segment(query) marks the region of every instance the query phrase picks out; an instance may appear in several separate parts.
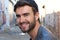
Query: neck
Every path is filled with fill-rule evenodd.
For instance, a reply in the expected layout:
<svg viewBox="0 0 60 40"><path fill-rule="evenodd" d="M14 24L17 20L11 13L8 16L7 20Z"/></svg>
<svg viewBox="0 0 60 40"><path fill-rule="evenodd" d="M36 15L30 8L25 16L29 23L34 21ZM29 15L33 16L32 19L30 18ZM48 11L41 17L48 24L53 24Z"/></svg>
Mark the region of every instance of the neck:
<svg viewBox="0 0 60 40"><path fill-rule="evenodd" d="M34 29L28 33L32 39L33 40L35 40L35 38L37 34L38 30L40 26L40 23L38 22L36 22L36 25Z"/></svg>

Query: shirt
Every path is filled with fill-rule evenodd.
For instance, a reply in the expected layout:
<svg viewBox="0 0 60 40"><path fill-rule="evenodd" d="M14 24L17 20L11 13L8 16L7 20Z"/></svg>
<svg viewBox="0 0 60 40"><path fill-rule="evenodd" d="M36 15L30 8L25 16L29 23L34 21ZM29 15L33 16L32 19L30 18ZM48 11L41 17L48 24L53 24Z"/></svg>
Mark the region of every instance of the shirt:
<svg viewBox="0 0 60 40"><path fill-rule="evenodd" d="M53 33L49 31L46 27L40 26L38 30L37 36L36 36L35 40L57 40L57 38L52 34ZM31 38L30 40L32 40Z"/></svg>

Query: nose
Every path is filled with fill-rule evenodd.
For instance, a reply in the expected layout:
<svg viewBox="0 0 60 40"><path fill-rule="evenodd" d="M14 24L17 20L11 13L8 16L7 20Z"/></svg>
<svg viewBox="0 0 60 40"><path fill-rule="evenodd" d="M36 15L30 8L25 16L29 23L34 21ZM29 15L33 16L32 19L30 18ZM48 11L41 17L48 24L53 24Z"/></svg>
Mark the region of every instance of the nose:
<svg viewBox="0 0 60 40"><path fill-rule="evenodd" d="M20 21L21 23L25 21L25 17L21 16Z"/></svg>

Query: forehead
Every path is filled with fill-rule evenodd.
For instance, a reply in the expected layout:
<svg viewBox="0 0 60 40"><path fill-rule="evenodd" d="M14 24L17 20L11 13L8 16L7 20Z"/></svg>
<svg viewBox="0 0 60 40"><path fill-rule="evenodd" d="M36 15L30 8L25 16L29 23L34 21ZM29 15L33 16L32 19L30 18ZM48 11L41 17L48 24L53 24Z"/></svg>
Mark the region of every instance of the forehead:
<svg viewBox="0 0 60 40"><path fill-rule="evenodd" d="M20 7L16 9L16 14L20 14L27 13L33 13L32 7L26 5L21 7Z"/></svg>

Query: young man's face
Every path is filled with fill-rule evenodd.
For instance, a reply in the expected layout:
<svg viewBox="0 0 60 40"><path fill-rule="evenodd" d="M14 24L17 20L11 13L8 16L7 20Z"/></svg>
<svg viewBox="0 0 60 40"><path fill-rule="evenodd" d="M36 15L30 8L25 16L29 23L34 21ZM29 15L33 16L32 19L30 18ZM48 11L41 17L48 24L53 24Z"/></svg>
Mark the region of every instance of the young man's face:
<svg viewBox="0 0 60 40"><path fill-rule="evenodd" d="M16 12L17 22L19 26L19 27L22 31L22 32L26 33L24 32L29 32L30 31L35 27L36 23L36 18L32 9L32 7L26 5L26 6L21 7L16 9Z"/></svg>

